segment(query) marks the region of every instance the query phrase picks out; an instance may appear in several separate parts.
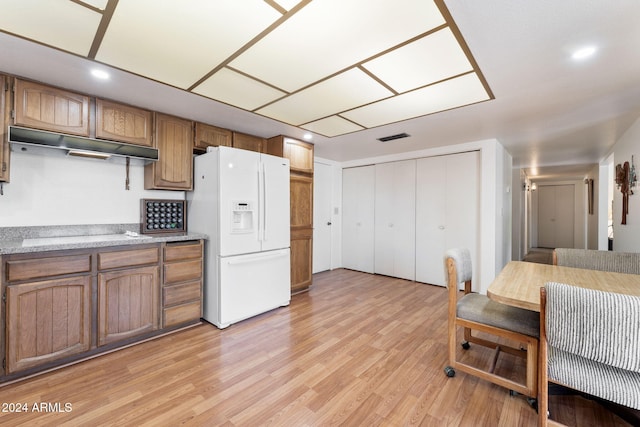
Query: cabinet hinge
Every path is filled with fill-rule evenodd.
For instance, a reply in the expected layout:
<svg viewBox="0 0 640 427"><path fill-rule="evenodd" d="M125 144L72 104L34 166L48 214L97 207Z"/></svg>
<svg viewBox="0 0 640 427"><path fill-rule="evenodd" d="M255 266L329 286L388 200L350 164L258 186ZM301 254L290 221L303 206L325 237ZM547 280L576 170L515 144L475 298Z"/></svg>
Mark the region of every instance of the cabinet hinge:
<svg viewBox="0 0 640 427"><path fill-rule="evenodd" d="M7 164L8 163L4 162L2 164L2 172L6 172L7 168Z"/></svg>
<svg viewBox="0 0 640 427"><path fill-rule="evenodd" d="M14 120L15 120L15 110L11 110L11 119Z"/></svg>
<svg viewBox="0 0 640 427"><path fill-rule="evenodd" d="M2 365L3 370L7 369L6 368L6 358L3 358Z"/></svg>

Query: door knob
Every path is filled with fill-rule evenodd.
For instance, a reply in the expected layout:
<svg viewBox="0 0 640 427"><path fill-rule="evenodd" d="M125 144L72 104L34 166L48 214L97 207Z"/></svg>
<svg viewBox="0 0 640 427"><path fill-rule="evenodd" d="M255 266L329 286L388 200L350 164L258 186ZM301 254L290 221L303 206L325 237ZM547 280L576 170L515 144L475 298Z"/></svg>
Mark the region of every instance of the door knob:
<svg viewBox="0 0 640 427"><path fill-rule="evenodd" d="M446 228L442 225L438 227L440 230L444 230Z"/></svg>
<svg viewBox="0 0 640 427"><path fill-rule="evenodd" d="M332 225L332 222L328 221L330 222L327 222L328 227L329 226Z"/></svg>

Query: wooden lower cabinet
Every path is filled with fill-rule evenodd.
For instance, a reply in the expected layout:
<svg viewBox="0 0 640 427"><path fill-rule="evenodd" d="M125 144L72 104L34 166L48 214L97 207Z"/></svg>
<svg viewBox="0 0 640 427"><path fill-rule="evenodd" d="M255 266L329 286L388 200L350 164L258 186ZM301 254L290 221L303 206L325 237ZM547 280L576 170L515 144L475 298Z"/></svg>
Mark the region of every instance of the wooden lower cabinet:
<svg viewBox="0 0 640 427"><path fill-rule="evenodd" d="M99 346L159 329L160 325L158 313L159 299L159 268L155 266L150 266L102 273L98 274L98 329L97 338Z"/></svg>
<svg viewBox="0 0 640 427"><path fill-rule="evenodd" d="M291 231L291 292L292 294L307 290L312 285L312 250L313 244L312 242L313 232L312 228Z"/></svg>
<svg viewBox="0 0 640 427"><path fill-rule="evenodd" d="M25 283L6 287L6 327L7 339L6 370L8 374L51 362L69 356L90 350L91 312L91 275L74 277Z"/></svg>
<svg viewBox="0 0 640 427"><path fill-rule="evenodd" d="M198 322L202 315L202 289L203 255L203 241L185 243L167 244L164 249L163 266L163 304L162 323L163 327L172 327L180 324Z"/></svg>
<svg viewBox="0 0 640 427"><path fill-rule="evenodd" d="M6 308L0 303L0 354L4 354L4 370L0 370L0 383L20 378L90 357L163 334L167 332L200 323L202 307L203 240L144 244L138 245L52 251L30 254L14 254L0 256L0 285L6 301Z"/></svg>

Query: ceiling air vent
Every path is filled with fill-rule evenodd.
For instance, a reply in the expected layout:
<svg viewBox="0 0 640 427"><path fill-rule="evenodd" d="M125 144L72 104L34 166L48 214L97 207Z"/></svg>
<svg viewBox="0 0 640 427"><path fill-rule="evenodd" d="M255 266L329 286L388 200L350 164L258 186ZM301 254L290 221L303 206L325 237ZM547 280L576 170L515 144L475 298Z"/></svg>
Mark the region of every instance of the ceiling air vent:
<svg viewBox="0 0 640 427"><path fill-rule="evenodd" d="M386 142L399 139L405 138L410 136L409 134L405 133L399 133L401 134L397 134L379 138L377 139L382 142Z"/></svg>

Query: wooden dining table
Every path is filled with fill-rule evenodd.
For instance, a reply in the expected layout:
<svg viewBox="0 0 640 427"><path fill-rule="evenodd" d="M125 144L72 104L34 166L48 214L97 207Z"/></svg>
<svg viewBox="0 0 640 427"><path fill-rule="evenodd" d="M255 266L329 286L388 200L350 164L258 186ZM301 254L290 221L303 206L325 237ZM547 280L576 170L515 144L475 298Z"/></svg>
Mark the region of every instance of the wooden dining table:
<svg viewBox="0 0 640 427"><path fill-rule="evenodd" d="M501 303L530 310L540 311L540 288L548 282L558 282L586 288L630 295L640 296L640 275L609 272L519 261L512 261L507 264L490 285L487 291L488 298Z"/></svg>

